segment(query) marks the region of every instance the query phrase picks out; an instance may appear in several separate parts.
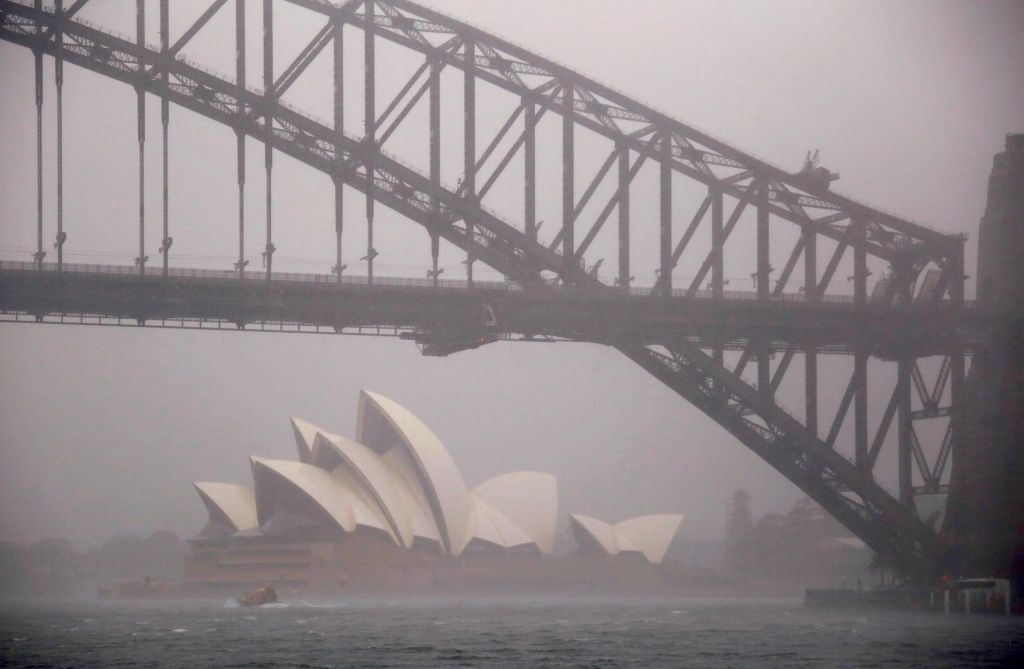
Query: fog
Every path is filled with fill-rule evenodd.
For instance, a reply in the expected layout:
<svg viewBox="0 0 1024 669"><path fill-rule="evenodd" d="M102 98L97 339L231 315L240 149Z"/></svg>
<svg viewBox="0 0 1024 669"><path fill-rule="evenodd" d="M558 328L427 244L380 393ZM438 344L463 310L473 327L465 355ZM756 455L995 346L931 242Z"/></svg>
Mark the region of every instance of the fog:
<svg viewBox="0 0 1024 669"><path fill-rule="evenodd" d="M721 537L731 491L746 487L758 513L788 509L803 494L714 423L616 351L596 345L498 343L443 359L422 358L413 344L395 339L14 324L0 324L0 540L27 543L53 535L94 547L110 536L166 529L187 537L202 527L206 513L189 484L193 479L249 483L248 455L294 458L288 416L299 416L340 435L354 436L357 393L363 387L387 395L414 411L447 445L469 485L517 469L548 471L559 477L561 514L575 510L613 521L647 512L685 513L681 535L693 539ZM432 6L556 60L756 156L795 172L808 149L820 148L824 164L843 175L835 190L943 232L969 234L967 274L974 274L976 224L984 209L987 173L1006 132L1024 130L1024 6L1017 2L674 2L654 0L434 0ZM68 261L130 264L137 248L135 92L123 85L67 65L65 72L65 222ZM171 208L174 265L230 269L236 242L235 140L228 128L172 107ZM0 42L0 259L29 260L35 248L35 127L32 53ZM329 178L280 155L275 158L275 269L328 273L333 262L333 203ZM429 244L424 230L389 211L380 211L378 275L422 277L429 266ZM147 251L155 266L160 234L159 102L148 98ZM227 6L184 54L222 72L233 72L232 12ZM257 268L262 247L263 147L248 141L248 257ZM285 99L322 117L331 115L327 62L322 56ZM300 12L280 6L276 58L280 71L319 27ZM53 64L46 67L46 240L55 233ZM346 200L348 272L363 274L362 198L350 190ZM93 0L80 17L133 34L133 3ZM634 189L634 225L656 227L656 180L643 180ZM250 18L249 84L261 84L259 10L254 2ZM417 166L427 145L421 136L399 134L387 148ZM359 62L355 54L349 71L356 93L346 115L350 133L361 133ZM172 34L177 35L203 8L202 2L172 2ZM578 183L585 184L604 156L580 139ZM554 178L540 205L549 240L559 216ZM495 208L514 217L519 210L511 198L515 178L495 191ZM445 181L455 183L462 148L446 145ZM383 73L379 106L401 85L403 72ZM749 288L749 269L736 262L726 275L735 289ZM461 99L444 112L445 133L459 135ZM460 252L444 250L445 278L461 278ZM654 263L642 247L634 260L640 281L653 275ZM502 118L481 111L480 148ZM157 42L157 4L149 2L148 40ZM352 30L347 47L357 53L362 37ZM843 390L822 386L826 404ZM694 201L680 205L679 217L689 217Z"/></svg>

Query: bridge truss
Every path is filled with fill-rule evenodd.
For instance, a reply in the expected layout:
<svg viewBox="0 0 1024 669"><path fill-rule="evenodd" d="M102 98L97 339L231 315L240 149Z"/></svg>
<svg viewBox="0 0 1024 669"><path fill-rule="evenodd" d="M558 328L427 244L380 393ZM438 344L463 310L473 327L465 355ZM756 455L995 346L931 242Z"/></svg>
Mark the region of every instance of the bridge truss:
<svg viewBox="0 0 1024 669"><path fill-rule="evenodd" d="M274 63L274 2L215 1L177 38L169 33L169 0L160 0L160 45L145 43L144 1L137 0L137 39L121 37L75 17L89 0L55 3L0 1L0 37L35 53L39 142L38 246L32 268L0 267L0 310L41 320L133 318L142 322L277 323L339 331L377 325L429 342L452 330L475 333L471 313L484 306L498 312L486 334L599 342L616 348L713 419L809 495L876 551L919 573L940 569L943 551L941 532L918 513L917 495L946 493L950 455L957 452L967 353L981 339L982 319L964 302L963 237L940 234L832 192L822 184L763 162L556 63L409 0L286 0L321 17L322 28L283 70ZM85 273L64 263L60 142L62 69L65 61L127 84L138 91L140 153L139 252L132 276ZM167 146L171 102L229 127L238 135L239 252L233 275L204 281L175 274L168 211ZM273 271L272 167L277 150L327 175L334 183L336 265L312 287ZM432 243L427 285L402 293L374 274L373 211L379 203L425 229ZM150 269L146 252L143 160L146 95L160 99L164 150L162 268ZM56 62L58 137L56 264L45 263L42 218L42 57ZM247 270L244 205L246 136L265 144L267 214L263 272ZM232 81L182 58L183 48L228 4L234 5L237 70ZM537 164L544 140L538 128L546 115L560 125L561 218L552 238L542 239L537 213ZM321 53L332 53L335 119L329 125L285 103L284 95ZM355 287L345 274L343 198L347 189L364 194L367 274ZM421 64L378 114L377 50L384 41L418 57ZM355 137L345 127L345 39L362 36L364 133ZM429 168L421 172L388 153L389 140L401 126L414 123L416 105L425 105ZM818 358L838 354L853 363L836 413L820 416ZM495 135L478 143L477 89L495 87L517 101ZM454 188L442 181L442 110L461 114L462 175ZM257 5L264 15L262 91L247 86L245 12ZM631 220L631 185L646 164L658 173L658 224ZM726 290L725 267L747 264L732 238L745 226L755 241L754 293L741 296ZM634 285L631 244L648 229L657 236L657 279L649 288ZM521 212L494 213L487 196L514 162L522 165ZM868 418L868 363L895 367L884 414ZM579 191L577 137L583 132L606 146L606 157ZM875 480L875 466L891 431L897 433L898 491L893 495ZM466 280L457 288L441 280L438 259L442 239L466 253ZM786 410L776 396L795 358L803 362L803 411ZM584 259L596 241L607 237L616 250L615 278L607 284ZM703 194L678 228L678 182L698 186ZM473 280L477 261L500 272L515 288L498 289ZM852 258L852 297L837 301L834 277ZM944 422L938 438L924 440L915 426L924 420ZM460 96L450 95L441 84L443 71L460 72ZM347 299L319 312L313 289ZM924 358L941 359L935 381L926 381ZM854 428L850 445L840 436L851 413ZM780 252L783 227L796 242ZM803 275L801 292L787 290L794 276ZM693 276L679 284L682 259ZM786 258L777 272L772 255Z"/></svg>

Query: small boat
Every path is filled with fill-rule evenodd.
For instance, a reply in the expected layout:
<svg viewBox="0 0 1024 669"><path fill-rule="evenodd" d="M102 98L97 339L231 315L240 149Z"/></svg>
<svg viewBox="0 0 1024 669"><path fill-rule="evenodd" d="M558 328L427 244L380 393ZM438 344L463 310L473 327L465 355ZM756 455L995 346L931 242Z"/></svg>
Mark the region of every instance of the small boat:
<svg viewBox="0 0 1024 669"><path fill-rule="evenodd" d="M260 606L264 604L277 603L277 596L275 590L268 585L256 590L245 593L243 596L237 599L238 604L242 606Z"/></svg>

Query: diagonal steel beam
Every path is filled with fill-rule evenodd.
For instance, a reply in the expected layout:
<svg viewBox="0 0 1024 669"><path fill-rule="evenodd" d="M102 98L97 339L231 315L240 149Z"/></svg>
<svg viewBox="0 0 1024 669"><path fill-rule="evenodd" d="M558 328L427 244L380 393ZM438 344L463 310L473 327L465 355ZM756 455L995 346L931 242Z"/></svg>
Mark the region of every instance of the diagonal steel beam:
<svg viewBox="0 0 1024 669"><path fill-rule="evenodd" d="M479 194L480 199L486 194L525 142L527 146L526 151L530 155L532 151L531 139L534 135L536 124L545 112L547 108L542 108L540 114L534 114L532 108L529 122L520 135L516 142L510 147L481 190ZM475 168L478 173L504 138L520 115L532 104L524 99L513 112L489 144L487 148L476 162ZM463 183L456 192L461 195L466 189L467 184ZM527 162L532 166L532 160L528 157Z"/></svg>
<svg viewBox="0 0 1024 669"><path fill-rule="evenodd" d="M77 0L73 5L59 14L59 17L65 20L69 20L81 10L90 0ZM47 29L44 33L44 39L48 39L61 31L56 27Z"/></svg>
<svg viewBox="0 0 1024 669"><path fill-rule="evenodd" d="M952 368L952 356L944 356L940 371L933 388L931 392L930 400L932 405L936 406L941 402Z"/></svg>
<svg viewBox="0 0 1024 669"><path fill-rule="evenodd" d="M828 288L847 248L848 248L853 226L851 225L835 249L817 286L817 295L819 299L825 295L825 292Z"/></svg>
<svg viewBox="0 0 1024 669"><path fill-rule="evenodd" d="M724 253L724 246L744 211L754 195L753 189L747 189L739 199L734 209L722 231L721 240L721 248L717 250L720 253ZM693 296L697 291L715 262L716 262L716 249L712 249L705 259L687 292L688 296Z"/></svg>
<svg viewBox="0 0 1024 669"><path fill-rule="evenodd" d="M770 392L774 395L777 391L799 347L795 344L790 344L786 349L771 379L770 384Z"/></svg>
<svg viewBox="0 0 1024 669"><path fill-rule="evenodd" d="M427 72L431 65L431 61L427 60L422 63L394 97L385 109L383 113L378 117L376 123L378 127L381 127L398 106L419 79Z"/></svg>
<svg viewBox="0 0 1024 669"><path fill-rule="evenodd" d="M601 183L617 160L619 154L617 150L613 150L598 170L581 199L575 204L573 215L573 221L577 220L582 211L587 205ZM560 244L564 238L564 228L557 233L549 248L555 248ZM581 258L583 254L577 250L576 257Z"/></svg>
<svg viewBox="0 0 1024 669"><path fill-rule="evenodd" d="M397 129L430 88L431 84L429 76L427 77L417 91L402 109L398 115L379 138L378 145L383 145ZM430 61L427 61L419 68L393 100L386 111L377 119L375 127L379 127L408 92L414 84L430 66ZM458 43L453 40L448 43L445 48L457 48ZM444 69L443 61L438 61L438 69Z"/></svg>
<svg viewBox="0 0 1024 669"><path fill-rule="evenodd" d="M932 405L931 397L917 361L915 361L912 367L912 378L914 386L923 405L928 406Z"/></svg>
<svg viewBox="0 0 1024 669"><path fill-rule="evenodd" d="M936 485L940 483L946 467L952 448L954 429L953 420L947 424L940 450L930 477L933 484Z"/></svg>
<svg viewBox="0 0 1024 669"><path fill-rule="evenodd" d="M744 371L754 354L754 348L752 345L748 344L744 349L736 365L732 371L732 374L738 378L742 378Z"/></svg>
<svg viewBox="0 0 1024 669"><path fill-rule="evenodd" d="M868 453L867 460L867 468L871 469L874 465L887 436L893 419L900 403L900 397L902 390L898 382L885 410L871 446Z"/></svg>
<svg viewBox="0 0 1024 669"><path fill-rule="evenodd" d="M787 261L772 293L773 297L777 297L782 295L786 286L805 247L807 242L807 237L802 234L794 247Z"/></svg>
<svg viewBox="0 0 1024 669"><path fill-rule="evenodd" d="M855 394L857 375L855 371L847 386L840 404L831 426L830 430L826 439L826 445L830 448L834 448L836 440L844 422Z"/></svg>
<svg viewBox="0 0 1024 669"><path fill-rule="evenodd" d="M187 44L212 18L223 5L226 4L227 0L215 0L211 4L203 13L181 36L169 49L166 56L167 60L174 59L176 56ZM166 62L158 62L146 73L150 78L154 77L160 70L166 68Z"/></svg>
<svg viewBox="0 0 1024 669"><path fill-rule="evenodd" d="M476 169L478 173L490 157L518 119L525 111L525 104L519 104L496 134L479 158L476 165Z"/></svg>
<svg viewBox="0 0 1024 669"><path fill-rule="evenodd" d="M648 159L647 154L639 154L626 175L625 182L619 186L611 197L577 249L577 258L582 258L613 211L625 194L628 200L628 188L639 171ZM554 243L549 248L554 249L558 243Z"/></svg>
<svg viewBox="0 0 1024 669"><path fill-rule="evenodd" d="M912 510L902 506L875 482L840 454L806 432L805 428L776 404L770 396L763 395L716 364L714 360L694 345L675 341L669 348L671 358L642 347L619 345L618 349L716 421L808 494L860 537L877 552L898 558L922 568L935 568L939 547L938 536L918 519ZM848 490L859 497L859 502L844 493Z"/></svg>
<svg viewBox="0 0 1024 669"><path fill-rule="evenodd" d="M289 66L282 72L274 83L272 91L268 91L267 94L279 99L301 75L323 50L327 44L332 42L335 28L333 22L328 22L312 39L295 58Z"/></svg>
<svg viewBox="0 0 1024 669"><path fill-rule="evenodd" d="M335 15L330 17L328 23L313 37L285 70L278 77L271 89L264 91L267 95L279 100L330 42L333 42L334 34L354 12L355 6L350 5L340 9Z"/></svg>
<svg viewBox="0 0 1024 669"><path fill-rule="evenodd" d="M608 173L611 167L615 164L618 157L618 150L613 150L592 179L587 189L584 194L576 204L574 212L574 219L580 215Z"/></svg>
<svg viewBox="0 0 1024 669"><path fill-rule="evenodd" d="M646 121L664 131L670 131L706 147L705 153L714 158L716 151L725 164L756 168L766 176L784 183L793 182L793 176L734 149L694 129L662 115L573 72L500 40L480 30L453 20L407 0L389 0L388 4L398 7L407 14L417 16L427 24L446 27L449 31L466 35L504 54L503 58L513 60L519 71L549 80L572 80L584 92L610 102L628 118L641 122ZM939 254L945 253L953 243L949 237L865 206L833 193L817 197L798 195L809 206L821 206L854 213L918 239ZM534 84L519 86L485 64L472 63L475 76L521 96L531 94ZM613 139L622 139L621 134L600 122L606 114L587 109L576 122ZM421 51L433 48L407 36L407 27L380 31L383 36L401 45ZM723 185L720 180L674 158L673 168L707 185ZM892 245L871 244L867 247L873 255L891 260L903 253ZM772 212L788 221L802 223L803 219L784 207L772 207ZM469 67L461 58L451 56L452 63L461 68ZM823 236L838 238L840 234L830 230L822 230ZM729 188L725 191L734 197L739 194L738 189ZM308 5L310 0L291 0ZM608 109L607 103L601 103L599 109ZM639 150L634 144L630 149Z"/></svg>
<svg viewBox="0 0 1024 669"><path fill-rule="evenodd" d="M528 129L524 128L523 132L508 150L482 187L478 191L478 199L482 199L489 191L525 142L529 134ZM543 107L534 115L534 123L537 124L547 111L547 107ZM458 190L461 193L463 189Z"/></svg>
<svg viewBox="0 0 1024 669"><path fill-rule="evenodd" d="M931 470L928 464L917 434L912 424L909 429L910 440L912 453L920 474L923 480L928 484L931 474Z"/></svg>
<svg viewBox="0 0 1024 669"><path fill-rule="evenodd" d="M712 197L709 196L704 199L691 220L687 228L674 249L669 260L668 269L668 273L676 268L681 257L703 220L712 203ZM666 278L667 273L664 269L655 284L655 289L662 285Z"/></svg>

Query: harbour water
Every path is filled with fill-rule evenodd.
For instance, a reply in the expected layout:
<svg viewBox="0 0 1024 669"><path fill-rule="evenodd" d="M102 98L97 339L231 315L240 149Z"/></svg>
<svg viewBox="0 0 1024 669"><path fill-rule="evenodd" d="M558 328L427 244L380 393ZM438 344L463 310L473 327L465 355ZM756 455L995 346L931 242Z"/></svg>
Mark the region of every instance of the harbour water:
<svg viewBox="0 0 1024 669"><path fill-rule="evenodd" d="M737 599L687 598L658 600L381 600L291 601L255 608L243 608L231 601L85 602L7 602L0 605L0 666L21 667L654 667L995 667L1024 665L1024 617L964 616L888 611L835 611L806 609L798 599Z"/></svg>

